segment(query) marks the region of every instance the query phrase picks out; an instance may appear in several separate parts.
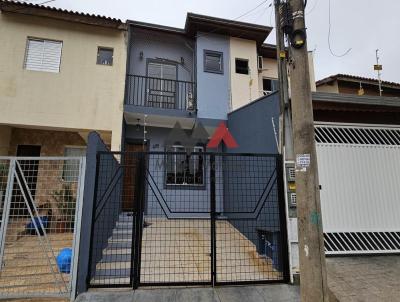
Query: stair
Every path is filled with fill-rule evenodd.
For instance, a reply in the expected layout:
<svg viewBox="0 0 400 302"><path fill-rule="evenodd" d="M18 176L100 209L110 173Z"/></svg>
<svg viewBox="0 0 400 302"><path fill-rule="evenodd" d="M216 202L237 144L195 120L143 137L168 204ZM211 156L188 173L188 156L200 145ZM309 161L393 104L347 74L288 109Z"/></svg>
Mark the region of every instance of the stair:
<svg viewBox="0 0 400 302"><path fill-rule="evenodd" d="M95 274L91 281L91 285L112 284L112 285L119 284L129 286L130 280L131 265L132 245L133 217L129 213L121 213L111 236L108 240L108 245L103 251L101 260L97 264Z"/></svg>

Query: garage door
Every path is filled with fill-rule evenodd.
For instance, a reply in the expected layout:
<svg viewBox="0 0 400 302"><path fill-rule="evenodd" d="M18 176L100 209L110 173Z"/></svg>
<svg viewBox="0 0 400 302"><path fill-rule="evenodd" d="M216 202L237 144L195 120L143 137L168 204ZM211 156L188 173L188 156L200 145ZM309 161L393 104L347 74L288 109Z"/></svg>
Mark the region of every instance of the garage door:
<svg viewBox="0 0 400 302"><path fill-rule="evenodd" d="M316 125L315 131L321 189L321 203L326 254L362 254L385 253L400 253L400 128L333 125Z"/></svg>

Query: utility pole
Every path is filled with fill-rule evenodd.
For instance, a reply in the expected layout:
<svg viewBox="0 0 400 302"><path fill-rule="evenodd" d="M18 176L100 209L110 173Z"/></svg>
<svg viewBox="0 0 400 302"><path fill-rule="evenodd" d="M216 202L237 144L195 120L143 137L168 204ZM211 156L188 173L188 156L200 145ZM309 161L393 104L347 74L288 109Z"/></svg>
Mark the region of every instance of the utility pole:
<svg viewBox="0 0 400 302"><path fill-rule="evenodd" d="M299 249L300 263L300 283L301 301L325 301L329 301L324 250L318 175L316 150L314 136L314 123L310 82L304 13L304 0L289 0L289 6L291 14L291 28L288 35L290 40L291 54L290 61L291 95L294 152L295 154L296 186Z"/></svg>
<svg viewBox="0 0 400 302"><path fill-rule="evenodd" d="M284 160L293 160L292 128L291 123L291 117L288 90L288 80L286 60L286 53L284 39L284 35L282 31L280 13L280 0L275 0L274 4L275 12L276 43L277 49L278 75L279 84L280 108L279 131L279 153L285 156Z"/></svg>

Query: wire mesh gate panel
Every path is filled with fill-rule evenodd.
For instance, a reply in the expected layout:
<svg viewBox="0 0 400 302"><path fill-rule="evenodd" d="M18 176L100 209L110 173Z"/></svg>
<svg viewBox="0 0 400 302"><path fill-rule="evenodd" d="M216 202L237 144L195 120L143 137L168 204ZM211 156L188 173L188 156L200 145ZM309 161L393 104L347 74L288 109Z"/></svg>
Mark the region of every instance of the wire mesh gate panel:
<svg viewBox="0 0 400 302"><path fill-rule="evenodd" d="M96 192L93 221L89 283L93 287L116 287L121 286L205 284L284 281L287 275L283 203L280 188L280 165L278 156L222 154L195 152L191 153L173 152L120 153L100 152L98 156Z"/></svg>
<svg viewBox="0 0 400 302"><path fill-rule="evenodd" d="M0 279L0 298L39 297L70 297L73 281L71 277L76 270L76 262L73 258L74 249L77 248L75 235L79 224L78 214L81 202L84 158L52 158L34 157L28 158L18 157L4 158L0 157L0 198L1 202L0 261L1 266Z"/></svg>
<svg viewBox="0 0 400 302"><path fill-rule="evenodd" d="M400 253L400 222L398 215L400 208L398 193L400 174L400 129L391 127L375 127L340 125L317 125L315 129L319 170L320 183L322 187L321 194L321 204L325 243L325 251L327 255L353 254Z"/></svg>

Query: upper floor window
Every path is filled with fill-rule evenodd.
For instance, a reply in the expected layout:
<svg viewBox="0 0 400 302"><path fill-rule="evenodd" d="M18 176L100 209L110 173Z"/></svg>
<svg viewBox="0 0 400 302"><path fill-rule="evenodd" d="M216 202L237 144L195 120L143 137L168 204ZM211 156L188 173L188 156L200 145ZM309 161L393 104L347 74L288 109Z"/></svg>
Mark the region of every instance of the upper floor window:
<svg viewBox="0 0 400 302"><path fill-rule="evenodd" d="M102 65L107 65L112 66L113 64L113 50L112 48L102 47L98 47L97 60L97 64Z"/></svg>
<svg viewBox="0 0 400 302"><path fill-rule="evenodd" d="M245 59L240 59L236 58L235 61L235 67L236 73L243 74L249 74L249 61Z"/></svg>
<svg viewBox="0 0 400 302"><path fill-rule="evenodd" d="M223 53L221 52L214 51L208 50L204 50L204 72L219 73L223 74Z"/></svg>
<svg viewBox="0 0 400 302"><path fill-rule="evenodd" d="M60 67L62 48L62 42L60 41L49 40L32 38L28 38L24 66L26 70L40 71L59 73Z"/></svg>

